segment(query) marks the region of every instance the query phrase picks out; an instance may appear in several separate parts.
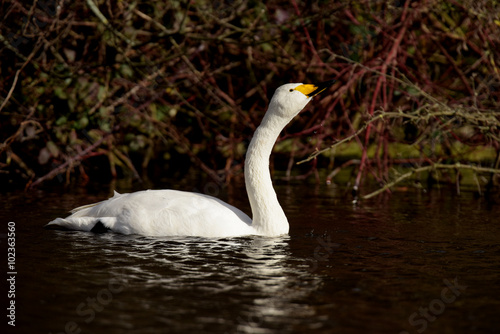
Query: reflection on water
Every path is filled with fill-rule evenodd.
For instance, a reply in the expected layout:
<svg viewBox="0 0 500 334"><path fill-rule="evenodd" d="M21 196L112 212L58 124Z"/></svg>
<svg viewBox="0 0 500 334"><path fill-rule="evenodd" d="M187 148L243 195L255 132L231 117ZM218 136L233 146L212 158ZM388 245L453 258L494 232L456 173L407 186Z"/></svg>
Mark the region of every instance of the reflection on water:
<svg viewBox="0 0 500 334"><path fill-rule="evenodd" d="M42 225L71 208L105 198L113 189L93 191L79 189L71 194L56 194L51 192L15 193L1 196L5 205L0 214L3 222L16 221L17 280L16 285L17 320L15 333L308 333L496 333L500 328L497 321L500 290L500 210L494 199L490 201L464 193L459 197L450 192L401 193L388 197L384 196L355 206L337 188L318 186L289 186L279 185L278 194L291 223L291 236L276 238L254 237L219 239L191 238L158 238L45 230ZM232 204L249 211L241 188L233 189Z"/></svg>
<svg viewBox="0 0 500 334"><path fill-rule="evenodd" d="M114 325L128 330L137 329L138 333L158 332L158 328L168 326L170 332L211 332L216 333L237 331L255 333L265 324L270 329L310 324L321 328L321 322L313 317L314 311L305 301L321 280L317 278L309 278L310 274L305 268L294 268L287 264L290 258L289 237L273 238L258 237L211 240L200 238L173 238L155 239L107 234L101 235L87 235L73 238L68 251L66 270L81 278L71 281L81 289L95 292L96 307L85 297L72 299L81 302L68 305L70 313L73 309L80 318L68 315L83 328L91 329ZM69 237L67 232L56 232L55 243L62 243ZM96 315L87 327L86 320L90 319L90 309L96 309ZM117 323L115 313L129 314ZM117 291L101 292L104 303L99 303L99 291L104 289ZM89 282L89 262L91 262L93 282ZM63 329L67 322L62 321L59 326ZM78 304L85 303L78 311ZM108 303L107 299L113 299L113 303Z"/></svg>

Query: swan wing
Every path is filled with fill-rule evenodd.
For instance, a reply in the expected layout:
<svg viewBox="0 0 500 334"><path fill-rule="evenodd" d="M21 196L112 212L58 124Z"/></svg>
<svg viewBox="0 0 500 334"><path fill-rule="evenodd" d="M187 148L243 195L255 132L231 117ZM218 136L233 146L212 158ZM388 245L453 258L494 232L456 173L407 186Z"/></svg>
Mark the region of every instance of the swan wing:
<svg viewBox="0 0 500 334"><path fill-rule="evenodd" d="M202 194L171 190L149 190L126 194L119 194L115 192L114 196L104 201L76 208L68 218L58 218L50 222L47 226L57 226L68 229L87 231L93 231L110 230L114 232L125 234L137 234L149 236L186 236L223 237L257 234L251 224L251 219L240 210L214 197Z"/></svg>

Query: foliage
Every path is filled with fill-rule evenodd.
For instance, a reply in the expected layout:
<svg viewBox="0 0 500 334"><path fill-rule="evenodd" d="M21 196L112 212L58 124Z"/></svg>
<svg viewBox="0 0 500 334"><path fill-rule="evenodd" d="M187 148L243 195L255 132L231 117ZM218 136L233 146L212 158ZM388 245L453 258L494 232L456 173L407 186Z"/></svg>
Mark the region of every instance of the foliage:
<svg viewBox="0 0 500 334"><path fill-rule="evenodd" d="M364 176L371 175L382 183L388 182L401 164L415 168L443 163L481 164L491 169L488 175L499 173L500 38L499 3L493 0L467 1L278 1L142 1L84 0L72 1L40 0L29 4L16 1L2 2L0 86L2 93L0 109L0 177L11 182L21 181L31 187L49 179L70 182L72 175L109 178L124 174L139 175L160 167L172 175L186 168L187 161L222 183L241 172L246 146L261 118L274 89L285 82L315 82L336 78L337 82L332 90L319 96L305 112L285 130L276 148L275 168L291 169L294 163L317 151L302 171L307 174L321 167L337 170L348 165L358 165L353 187L357 190ZM406 146L408 151L393 148Z"/></svg>

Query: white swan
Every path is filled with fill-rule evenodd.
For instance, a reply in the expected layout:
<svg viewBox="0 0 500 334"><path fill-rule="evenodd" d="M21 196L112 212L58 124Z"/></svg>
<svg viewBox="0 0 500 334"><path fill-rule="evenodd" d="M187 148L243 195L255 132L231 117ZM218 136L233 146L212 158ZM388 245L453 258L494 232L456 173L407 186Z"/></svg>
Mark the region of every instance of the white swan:
<svg viewBox="0 0 500 334"><path fill-rule="evenodd" d="M286 216L279 203L272 184L269 168L269 158L275 142L281 131L306 105L312 98L333 84L333 80L316 85L297 83L286 84L279 87L271 99L269 107L248 148L245 164L245 182L254 221L240 210L214 197L202 194L172 190L148 190L125 194L116 194L107 200L73 209L71 215L66 218L57 218L47 224L73 230L92 231L109 230L113 232L125 234L136 234L148 236L181 236L226 237L249 235L275 236L289 233L289 226Z"/></svg>

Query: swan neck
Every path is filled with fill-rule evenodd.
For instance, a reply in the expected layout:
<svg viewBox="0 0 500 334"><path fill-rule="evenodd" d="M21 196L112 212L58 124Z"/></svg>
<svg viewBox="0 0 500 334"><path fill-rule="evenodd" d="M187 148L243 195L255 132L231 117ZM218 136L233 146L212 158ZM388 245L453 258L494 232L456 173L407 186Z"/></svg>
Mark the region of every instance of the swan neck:
<svg viewBox="0 0 500 334"><path fill-rule="evenodd" d="M261 124L257 129L251 141L247 152L245 164L245 182L252 211L252 225L259 234L270 236L284 234L288 233L289 225L284 212L279 203L273 186L269 169L269 159L277 137L288 121L274 115L269 116L269 111L265 116Z"/></svg>

